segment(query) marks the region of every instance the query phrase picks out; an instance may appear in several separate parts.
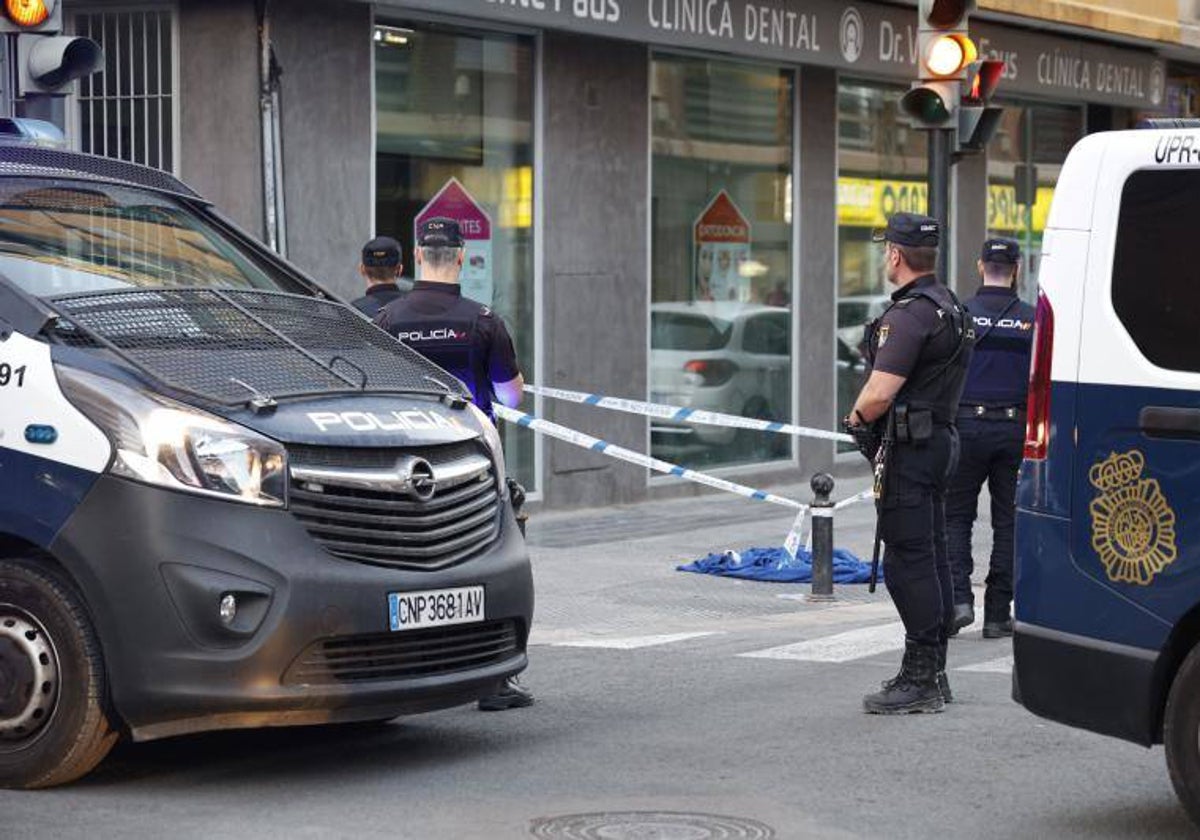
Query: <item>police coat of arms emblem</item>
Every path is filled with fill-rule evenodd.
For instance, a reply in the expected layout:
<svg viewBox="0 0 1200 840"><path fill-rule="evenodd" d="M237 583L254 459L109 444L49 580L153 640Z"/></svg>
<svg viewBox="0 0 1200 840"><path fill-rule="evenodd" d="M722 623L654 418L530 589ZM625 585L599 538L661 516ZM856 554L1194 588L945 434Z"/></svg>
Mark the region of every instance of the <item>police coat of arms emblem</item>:
<svg viewBox="0 0 1200 840"><path fill-rule="evenodd" d="M1122 454L1115 453L1090 468L1089 480L1100 493L1090 504L1092 523L1092 544L1110 580L1148 586L1155 576L1177 559L1175 526L1176 518L1156 479L1143 477L1145 458L1141 452L1133 450Z"/></svg>

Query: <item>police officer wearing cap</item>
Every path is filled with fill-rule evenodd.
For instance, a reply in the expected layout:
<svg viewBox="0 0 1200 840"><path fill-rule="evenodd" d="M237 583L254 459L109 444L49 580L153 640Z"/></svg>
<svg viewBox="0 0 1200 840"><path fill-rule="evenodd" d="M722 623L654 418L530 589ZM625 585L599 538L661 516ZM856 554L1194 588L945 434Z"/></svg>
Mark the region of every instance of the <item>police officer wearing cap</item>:
<svg viewBox="0 0 1200 840"><path fill-rule="evenodd" d="M361 260L358 270L360 276L368 283L365 295L353 301L352 305L369 318L374 318L382 308L393 301L402 297L404 293L399 284L403 268L401 244L396 240L385 235L371 240L363 246Z"/></svg>
<svg viewBox="0 0 1200 840"><path fill-rule="evenodd" d="M876 501L880 535L887 548L884 555L885 582L905 627L905 650L900 672L877 692L864 697L864 711L880 715L940 711L952 698L945 674L946 643L952 604L952 587L945 543L944 492L957 455L958 443L954 422L971 355L971 328L965 308L934 274L940 237L938 222L927 216L899 212L889 219L886 230L875 239L884 242L885 280L894 290L889 308L867 328L866 346L870 375L844 424L859 440L870 439L869 427L879 431L887 423L887 463L881 498ZM875 457L881 432L874 446L863 444L864 454Z"/></svg>
<svg viewBox="0 0 1200 840"><path fill-rule="evenodd" d="M974 596L971 589L972 559L972 527L977 514L979 492L985 480L988 486L991 506L992 544L989 571L985 582L983 638L998 638L1012 635L1010 610L1013 592L1015 494L1023 447L1025 407L1035 310L1018 297L1016 287L1020 271L1021 253L1016 241L995 237L984 242L978 268L983 285L966 304L975 324L976 344L958 416L961 445L960 461L947 491L946 506L948 548L954 585L954 613L951 635L974 622Z"/></svg>
<svg viewBox="0 0 1200 840"><path fill-rule="evenodd" d="M464 241L457 221L445 218L431 218L419 224L415 257L420 277L408 295L385 306L374 319L376 324L461 380L470 389L475 405L492 419L494 401L515 408L522 399L524 381L516 360L514 345L503 320L488 307L463 296L459 282L464 259ZM513 677L509 679L498 693L478 701L480 710L493 711L532 705L534 696ZM522 490L509 482L515 497Z"/></svg>

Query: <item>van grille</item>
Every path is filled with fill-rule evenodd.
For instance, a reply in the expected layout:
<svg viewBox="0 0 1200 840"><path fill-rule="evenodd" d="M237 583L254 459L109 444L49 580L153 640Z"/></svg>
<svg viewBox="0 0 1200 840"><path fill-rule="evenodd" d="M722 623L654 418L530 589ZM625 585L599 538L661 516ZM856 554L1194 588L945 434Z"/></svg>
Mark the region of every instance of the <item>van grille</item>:
<svg viewBox="0 0 1200 840"><path fill-rule="evenodd" d="M317 685L356 682L410 679L477 669L501 662L521 652L520 637L517 620L506 620L395 633L360 635L326 639L311 644L288 669L284 676L284 684Z"/></svg>
<svg viewBox="0 0 1200 840"><path fill-rule="evenodd" d="M486 549L498 539L500 526L500 497L491 460L472 444L456 444L419 450L390 450L385 458L381 450L359 453L354 450L328 450L316 456L312 449L291 451L292 482L289 491L290 511L328 552L348 560L398 568L439 569L461 561ZM432 468L437 490L426 500L400 485L398 463L414 457L422 458Z"/></svg>

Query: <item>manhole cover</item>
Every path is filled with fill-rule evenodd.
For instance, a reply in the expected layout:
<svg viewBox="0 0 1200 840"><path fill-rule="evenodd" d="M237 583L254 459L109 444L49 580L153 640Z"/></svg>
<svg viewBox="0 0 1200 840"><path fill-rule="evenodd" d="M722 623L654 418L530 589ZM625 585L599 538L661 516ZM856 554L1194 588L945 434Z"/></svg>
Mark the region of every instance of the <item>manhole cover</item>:
<svg viewBox="0 0 1200 840"><path fill-rule="evenodd" d="M532 836L552 840L691 840L773 840L776 836L774 829L757 821L721 815L669 812L606 812L558 816L534 820L531 826Z"/></svg>

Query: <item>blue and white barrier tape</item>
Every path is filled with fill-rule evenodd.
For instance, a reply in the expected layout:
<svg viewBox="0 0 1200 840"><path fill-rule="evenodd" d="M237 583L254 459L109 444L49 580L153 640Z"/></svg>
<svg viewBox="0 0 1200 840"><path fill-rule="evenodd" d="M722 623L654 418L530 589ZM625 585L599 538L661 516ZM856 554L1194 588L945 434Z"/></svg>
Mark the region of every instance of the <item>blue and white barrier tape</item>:
<svg viewBox="0 0 1200 840"><path fill-rule="evenodd" d="M847 434L774 421L763 420L697 409L611 397L550 387L526 384L525 391L552 399L582 404L670 421L746 429L842 442L853 443L853 439Z"/></svg>
<svg viewBox="0 0 1200 840"><path fill-rule="evenodd" d="M675 476L684 480L726 491L756 501L760 501L787 507L799 511L801 515L809 509L808 505L773 494L698 472L627 449L556 424L498 404L493 404L493 410L498 417L522 427L530 428L549 436L580 447L592 450L635 465L645 467L661 473Z"/></svg>

